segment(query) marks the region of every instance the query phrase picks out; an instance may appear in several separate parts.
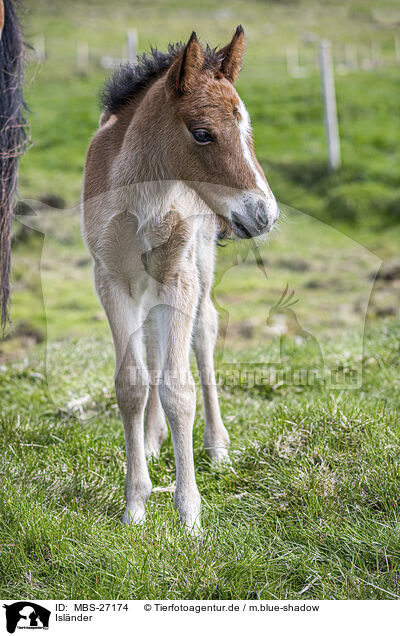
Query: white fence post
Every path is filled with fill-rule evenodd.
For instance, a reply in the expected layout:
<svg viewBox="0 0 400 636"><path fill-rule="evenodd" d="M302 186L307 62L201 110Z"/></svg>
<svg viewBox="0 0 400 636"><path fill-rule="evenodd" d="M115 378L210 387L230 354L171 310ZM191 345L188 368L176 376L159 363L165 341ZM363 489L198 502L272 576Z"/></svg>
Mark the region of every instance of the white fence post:
<svg viewBox="0 0 400 636"><path fill-rule="evenodd" d="M76 51L77 55L77 65L78 69L83 71L87 69L89 64L89 47L87 42L78 42Z"/></svg>
<svg viewBox="0 0 400 636"><path fill-rule="evenodd" d="M43 35L39 35L34 39L33 43L35 58L36 56L37 61L42 62L44 61L46 56L45 43L45 39Z"/></svg>
<svg viewBox="0 0 400 636"><path fill-rule="evenodd" d="M371 58L373 62L373 64L377 67L382 66L382 58L380 45L376 42L374 40L371 44Z"/></svg>
<svg viewBox="0 0 400 636"><path fill-rule="evenodd" d="M355 45L347 44L345 46L345 58L346 64L349 68L354 69L358 68L358 64L357 49Z"/></svg>
<svg viewBox="0 0 400 636"><path fill-rule="evenodd" d="M396 62L400 62L400 39L398 35L395 35L394 39L394 43L395 55Z"/></svg>
<svg viewBox="0 0 400 636"><path fill-rule="evenodd" d="M286 62L288 74L292 77L301 78L306 75L306 68L299 66L299 57L298 48L295 44L290 46L286 46Z"/></svg>
<svg viewBox="0 0 400 636"><path fill-rule="evenodd" d="M138 49L138 34L137 29L131 29L127 31L126 38L126 48L127 58L128 62L135 62L137 57Z"/></svg>
<svg viewBox="0 0 400 636"><path fill-rule="evenodd" d="M332 171L337 169L341 163L339 134L334 79L334 72L332 59L331 42L325 39L320 42L319 53L319 59L323 99L324 103L324 112L325 124L328 152L328 166Z"/></svg>

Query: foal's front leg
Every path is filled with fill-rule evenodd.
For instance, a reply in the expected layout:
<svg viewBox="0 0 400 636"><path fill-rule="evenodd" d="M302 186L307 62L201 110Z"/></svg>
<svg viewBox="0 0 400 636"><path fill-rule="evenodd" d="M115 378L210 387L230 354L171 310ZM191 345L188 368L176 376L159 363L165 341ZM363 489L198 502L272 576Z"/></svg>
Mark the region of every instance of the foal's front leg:
<svg viewBox="0 0 400 636"><path fill-rule="evenodd" d="M189 284L182 290L178 290L180 299L185 298L187 310L183 307L178 308L164 305L158 307L158 322L162 346L162 375L159 387L159 395L170 426L174 449L176 464L176 486L174 498L174 507L178 512L182 523L194 531L200 526L200 510L201 506L200 495L196 484L193 453L193 427L196 405L196 397L194 381L190 371L189 358L191 336L193 321L191 314L195 305L195 295Z"/></svg>
<svg viewBox="0 0 400 636"><path fill-rule="evenodd" d="M124 359L115 377L116 396L123 422L127 461L127 468L125 484L126 508L123 519L123 523L142 523L145 519L145 505L152 491L152 486L145 457L144 434L144 412L148 394L148 374L138 349L137 334L133 334L130 339Z"/></svg>
<svg viewBox="0 0 400 636"><path fill-rule="evenodd" d="M142 333L140 312L138 310L138 303L126 294L102 271L101 267L95 267L96 287L109 321L114 340L116 359L115 384L117 400L123 422L126 448L127 468L125 483L126 507L123 519L124 522L142 523L145 518L145 505L152 491L152 486L145 457L144 438L144 412L148 394L148 373L142 357Z"/></svg>

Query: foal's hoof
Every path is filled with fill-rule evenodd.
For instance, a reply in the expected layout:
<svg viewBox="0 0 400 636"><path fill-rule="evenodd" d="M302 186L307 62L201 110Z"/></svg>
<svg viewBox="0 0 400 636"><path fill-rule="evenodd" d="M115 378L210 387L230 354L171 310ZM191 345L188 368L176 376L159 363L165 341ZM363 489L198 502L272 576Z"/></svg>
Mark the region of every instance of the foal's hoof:
<svg viewBox="0 0 400 636"><path fill-rule="evenodd" d="M128 525L132 524L137 525L142 525L145 521L145 511L144 507L142 508L138 508L132 509L126 508L123 517L122 522L124 525Z"/></svg>
<svg viewBox="0 0 400 636"><path fill-rule="evenodd" d="M200 524L189 527L185 526L185 527L190 535L194 538L201 538L203 535L203 530Z"/></svg>
<svg viewBox="0 0 400 636"><path fill-rule="evenodd" d="M145 455L148 460L156 459L159 457L162 445L166 439L168 435L168 429L164 421L155 431L146 431L145 442Z"/></svg>
<svg viewBox="0 0 400 636"><path fill-rule="evenodd" d="M210 458L212 467L221 468L225 466L229 466L233 463L229 455L227 448L219 447L221 448L213 448L208 450L208 454Z"/></svg>
<svg viewBox="0 0 400 636"><path fill-rule="evenodd" d="M145 447L145 451L146 459L150 461L154 459L158 459L160 455L161 447L162 443L151 440L147 441L146 439Z"/></svg>
<svg viewBox="0 0 400 636"><path fill-rule="evenodd" d="M199 536L201 532L201 501L199 492L194 490L182 493L176 488L174 498L174 507L177 512L179 520L183 529L193 536Z"/></svg>
<svg viewBox="0 0 400 636"><path fill-rule="evenodd" d="M206 427L204 435L204 447L211 461L212 466L216 467L221 466L231 465L231 460L229 456L229 449L230 441L229 434L221 423L221 429L219 434L213 435L209 434Z"/></svg>
<svg viewBox="0 0 400 636"><path fill-rule="evenodd" d="M182 529L186 532L191 536L195 538L198 538L202 536L203 532L200 521L200 514L195 520L193 523L181 521L182 523Z"/></svg>

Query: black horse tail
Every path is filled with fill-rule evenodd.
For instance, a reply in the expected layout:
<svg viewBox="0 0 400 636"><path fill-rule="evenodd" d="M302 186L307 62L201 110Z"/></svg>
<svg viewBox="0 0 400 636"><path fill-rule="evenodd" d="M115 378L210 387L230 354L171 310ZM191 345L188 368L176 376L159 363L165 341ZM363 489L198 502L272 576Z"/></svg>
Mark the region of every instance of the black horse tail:
<svg viewBox="0 0 400 636"><path fill-rule="evenodd" d="M24 70L24 47L20 25L17 15L15 0L0 0L0 27L2 13L4 20L0 38L0 321L3 332L8 319L8 315L11 239L13 209L17 178L18 158L26 151L28 135L25 114L26 107L23 97L22 87Z"/></svg>

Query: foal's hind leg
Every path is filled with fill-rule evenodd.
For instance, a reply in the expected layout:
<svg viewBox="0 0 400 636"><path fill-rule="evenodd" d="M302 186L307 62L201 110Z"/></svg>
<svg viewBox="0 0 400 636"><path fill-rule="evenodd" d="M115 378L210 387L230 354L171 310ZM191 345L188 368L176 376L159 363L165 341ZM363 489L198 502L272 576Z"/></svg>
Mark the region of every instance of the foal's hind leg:
<svg viewBox="0 0 400 636"><path fill-rule="evenodd" d="M217 336L218 321L217 314L207 290L205 291L200 301L194 335L193 345L202 386L205 415L204 443L206 451L212 460L217 463L229 461L228 449L229 445L229 435L222 421L219 405L215 376L213 355Z"/></svg>
<svg viewBox="0 0 400 636"><path fill-rule="evenodd" d="M125 523L130 521L141 523L145 517L145 504L151 494L152 486L145 457L144 440L144 411L148 394L148 373L144 366L142 354L142 339L141 318L137 304L114 283L110 281L100 267L95 267L95 280L96 288L108 318L114 339L116 359L115 384L117 401L123 421L127 456L127 470L125 482L126 508L123 519Z"/></svg>
<svg viewBox="0 0 400 636"><path fill-rule="evenodd" d="M151 375L148 401L146 406L145 419L145 444L146 456L149 458L159 456L161 447L168 435L168 429L158 390L158 382L160 377L161 351L160 353L159 335L156 330L155 321L151 318L151 311L146 323L146 336L147 366Z"/></svg>

